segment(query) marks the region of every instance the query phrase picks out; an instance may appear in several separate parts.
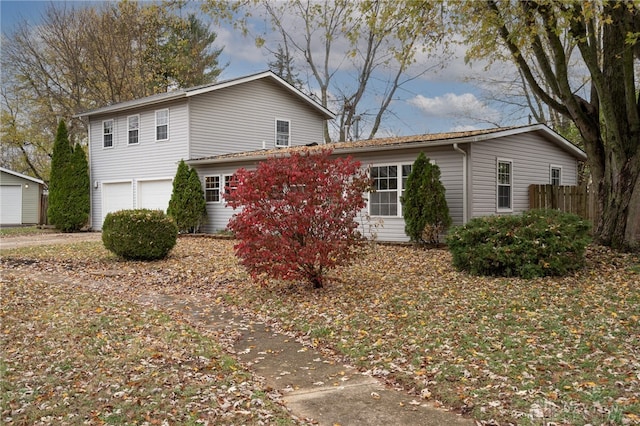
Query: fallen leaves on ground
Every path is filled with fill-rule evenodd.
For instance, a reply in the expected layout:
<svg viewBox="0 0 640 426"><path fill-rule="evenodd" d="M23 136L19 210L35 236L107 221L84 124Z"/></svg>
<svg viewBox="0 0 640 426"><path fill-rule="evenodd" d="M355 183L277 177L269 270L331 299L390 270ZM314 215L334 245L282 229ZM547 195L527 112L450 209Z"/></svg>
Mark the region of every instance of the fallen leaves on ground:
<svg viewBox="0 0 640 426"><path fill-rule="evenodd" d="M267 395L260 382L221 349L215 340L202 334L184 322L159 311L148 309L102 294L62 283L53 285L34 280L13 279L8 271L3 271L2 292L2 334L0 342L2 348L1 423L7 425L139 424L150 425L189 424L296 424L290 414Z"/></svg>
<svg viewBox="0 0 640 426"><path fill-rule="evenodd" d="M250 314L263 316L312 345L346 358L361 369L436 403L468 414L485 424L640 424L640 263L637 256L614 253L601 247L590 247L587 268L567 277L530 280L476 277L454 271L448 252L441 250L422 250L401 246L372 245L365 258L353 265L332 272L325 289L313 291L305 284L274 282L264 288L253 284L233 256L233 241L182 237L168 259L157 262L124 262L110 255L97 243L8 251L3 261L5 267L42 270L92 281L94 288L129 297L137 293L159 292L196 297L203 303L232 305Z"/></svg>

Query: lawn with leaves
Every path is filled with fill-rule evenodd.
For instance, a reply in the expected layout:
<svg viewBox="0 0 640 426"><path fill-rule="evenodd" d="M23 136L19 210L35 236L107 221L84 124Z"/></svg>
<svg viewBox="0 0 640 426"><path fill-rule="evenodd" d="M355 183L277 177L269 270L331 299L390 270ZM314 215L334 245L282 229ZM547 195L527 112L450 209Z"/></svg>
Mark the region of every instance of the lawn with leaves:
<svg viewBox="0 0 640 426"><path fill-rule="evenodd" d="M201 424L296 424L286 410L269 399L258 382L232 358L226 354L214 340L166 314L64 284L49 285L33 280L11 279L10 274L4 271L2 284L1 393L1 423L6 425L141 424L168 424L192 425Z"/></svg>
<svg viewBox="0 0 640 426"><path fill-rule="evenodd" d="M167 260L148 263L119 261L96 243L69 246L2 251L4 267L41 269L93 280L115 270L119 272L117 282L102 287L133 294L147 290L198 296L204 303L233 305L248 312L275 320L285 329L307 339L308 343L334 352L336 357L345 357L361 369L411 390L424 398L468 414L486 424L640 424L640 261L637 255L618 254L599 247L589 248L586 268L568 277L530 280L476 277L454 271L448 251L373 245L364 259L331 273L325 289L311 290L308 286L274 282L265 288L252 284L233 256L233 241L182 238ZM24 260L37 261L27 266L19 266Z"/></svg>
<svg viewBox="0 0 640 426"><path fill-rule="evenodd" d="M29 235L50 234L56 232L54 229L47 228L43 228L36 226L16 226L14 227L4 227L0 228L0 236L4 237L17 236Z"/></svg>

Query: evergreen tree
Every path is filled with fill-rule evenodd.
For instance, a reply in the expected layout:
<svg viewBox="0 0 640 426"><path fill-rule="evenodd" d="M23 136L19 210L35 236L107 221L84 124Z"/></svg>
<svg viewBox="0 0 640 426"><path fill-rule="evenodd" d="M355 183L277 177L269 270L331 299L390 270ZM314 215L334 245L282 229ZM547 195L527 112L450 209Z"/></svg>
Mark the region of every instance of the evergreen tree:
<svg viewBox="0 0 640 426"><path fill-rule="evenodd" d="M439 235L451 225L451 219L445 196L445 189L440 180L440 170L438 166L431 163L424 153L420 153L413 165L407 180L404 194L401 199L405 224L405 231L412 241L422 245L427 244L439 243Z"/></svg>
<svg viewBox="0 0 640 426"><path fill-rule="evenodd" d="M61 120L58 127L53 150L51 175L49 184L48 217L49 222L64 232L72 232L80 230L87 222L89 214L89 182L88 165L84 151L81 146L77 145L75 150L71 147L65 122Z"/></svg>
<svg viewBox="0 0 640 426"><path fill-rule="evenodd" d="M206 202L200 181L196 171L181 160L178 167L173 183L173 187L172 196L168 207L167 214L173 218L181 233L191 232L195 232L206 217Z"/></svg>
<svg viewBox="0 0 640 426"><path fill-rule="evenodd" d="M68 214L70 218L70 230L78 230L88 223L90 208L90 183L89 168L86 154L83 148L80 144L76 144L72 154L72 159L70 171L69 197Z"/></svg>
<svg viewBox="0 0 640 426"><path fill-rule="evenodd" d="M66 182L65 170L70 162L72 154L72 150L69 142L67 128L63 119L59 123L54 144L51 165L48 202L48 222L56 226L64 221L65 206L66 202L65 197L64 190Z"/></svg>

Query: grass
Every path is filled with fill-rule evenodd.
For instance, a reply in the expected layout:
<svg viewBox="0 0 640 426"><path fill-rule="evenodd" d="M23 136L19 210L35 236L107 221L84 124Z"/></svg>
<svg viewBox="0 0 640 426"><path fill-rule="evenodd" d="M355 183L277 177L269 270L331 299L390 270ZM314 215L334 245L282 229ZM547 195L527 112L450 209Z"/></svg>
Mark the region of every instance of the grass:
<svg viewBox="0 0 640 426"><path fill-rule="evenodd" d="M2 374L0 408L4 425L43 424L204 424L264 424L275 419L283 424L295 424L288 413L260 390L260 384L251 375L226 354L214 340L162 312L147 309L109 297L66 285L47 285L33 280L9 279L2 282L2 360L0 367Z"/></svg>
<svg viewBox="0 0 640 426"><path fill-rule="evenodd" d="M337 357L345 357L364 371L392 380L438 404L464 412L483 423L531 425L555 424L640 424L640 263L637 255L618 254L599 247L589 247L586 268L565 278L543 278L532 280L476 277L453 271L449 254L442 250L415 250L410 247L373 246L363 260L332 273L325 289L313 291L303 283L297 285L275 282L263 287L252 284L233 257L233 241L181 238L168 259L160 262L123 262L105 251L99 243L53 248L27 248L3 252L5 266L41 269L72 275L99 274L113 269L126 279L127 292L152 291L197 295L203 303L226 303L276 319L281 326L307 339L308 343L335 351Z"/></svg>
<svg viewBox="0 0 640 426"><path fill-rule="evenodd" d="M40 234L56 232L55 230L46 228L42 228L37 226L17 226L15 227L4 227L0 228L0 237L22 236L25 235L36 235Z"/></svg>

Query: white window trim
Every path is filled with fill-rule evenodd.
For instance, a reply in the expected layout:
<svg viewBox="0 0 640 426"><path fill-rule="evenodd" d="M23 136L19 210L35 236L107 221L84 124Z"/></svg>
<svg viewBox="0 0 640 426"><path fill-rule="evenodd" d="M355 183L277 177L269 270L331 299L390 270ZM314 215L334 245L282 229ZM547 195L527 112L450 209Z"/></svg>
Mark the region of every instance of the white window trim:
<svg viewBox="0 0 640 426"><path fill-rule="evenodd" d="M397 201L397 215L373 215L371 212L371 200L370 195L373 191L367 193L367 210L368 214L372 217L381 218L403 218L402 204L400 199L404 192L404 188L402 176L403 166L408 165L412 167L413 163L382 163L380 164L370 164L368 168L369 168L369 177L371 177L371 169L375 167L381 167L396 166L397 170L397 188L395 191L398 193L396 203ZM392 192L389 190L382 190L385 192Z"/></svg>
<svg viewBox="0 0 640 426"><path fill-rule="evenodd" d="M127 117L127 145L139 145L140 143L140 116L139 114L135 114ZM137 130L138 134L137 142L135 143L130 143L129 140L130 132L133 130ZM138 125L137 129L131 129L131 126L130 119L136 117L138 121Z"/></svg>
<svg viewBox="0 0 640 426"><path fill-rule="evenodd" d="M497 158L496 161L495 178L496 176L496 212L500 213L504 213L513 212L514 174L514 167L513 160L505 158ZM510 163L510 185L509 183L510 191L510 199L509 203L510 207L508 208L503 207L499 207L499 189L498 189L501 185L499 182L499 163Z"/></svg>
<svg viewBox="0 0 640 426"><path fill-rule="evenodd" d="M156 142L165 141L169 140L170 124L169 126L170 120L170 115L169 110L170 109L166 108L164 109L156 110L154 115L155 119L154 136ZM158 134L158 126L159 128L158 119L158 113L163 112L166 111L166 117L167 123L166 121L167 131L167 137L164 139L159 139L157 138Z"/></svg>
<svg viewBox="0 0 640 426"><path fill-rule="evenodd" d="M559 178L559 184L557 185L562 185L563 175L563 170L562 166L558 165L550 164L549 169L549 183L553 185L553 173L552 173L554 169L558 169L560 173Z"/></svg>
<svg viewBox="0 0 640 426"><path fill-rule="evenodd" d="M101 127L101 131L102 137L101 135L102 147L104 149L113 149L115 146L115 120L113 119L109 119L107 120L103 120L102 123ZM105 140L104 136L107 135L104 133L105 127L105 123L108 123L106 122L111 122L111 146L105 146Z"/></svg>
<svg viewBox="0 0 640 426"><path fill-rule="evenodd" d="M276 118L274 124L274 145L277 147L288 147L292 146L291 127L291 121L289 120L284 119ZM288 143L289 144L285 145L278 144L278 122L287 122L288 124Z"/></svg>
<svg viewBox="0 0 640 426"><path fill-rule="evenodd" d="M222 177L220 184L221 184L221 190L220 188L221 194L221 200L224 199L225 199L226 194L225 190L226 186L226 181L228 177L230 182L235 174L236 173L231 173L233 174L223 174Z"/></svg>
<svg viewBox="0 0 640 426"><path fill-rule="evenodd" d="M204 181L203 184L205 199L207 204L219 204L222 202L224 193L224 177L220 175L207 175L203 177ZM207 189L207 178L213 178L218 177L218 201L207 201L207 190L212 191L214 189Z"/></svg>

